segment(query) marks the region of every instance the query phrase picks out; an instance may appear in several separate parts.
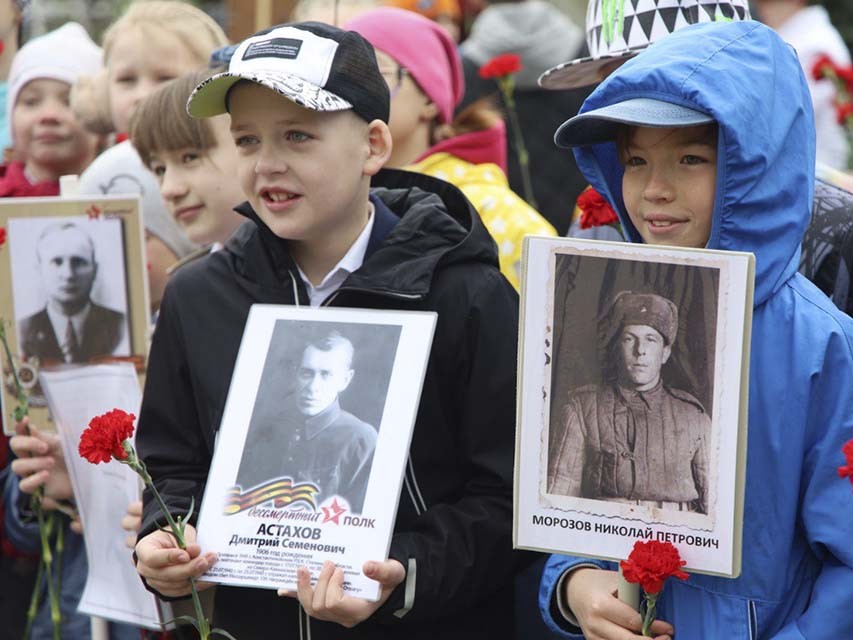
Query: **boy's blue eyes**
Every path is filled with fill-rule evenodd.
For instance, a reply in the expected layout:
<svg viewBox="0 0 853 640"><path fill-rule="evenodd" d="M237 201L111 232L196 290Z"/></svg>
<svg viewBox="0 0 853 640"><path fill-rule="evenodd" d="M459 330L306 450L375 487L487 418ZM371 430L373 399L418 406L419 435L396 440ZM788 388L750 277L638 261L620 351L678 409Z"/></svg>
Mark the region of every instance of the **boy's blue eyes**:
<svg viewBox="0 0 853 640"><path fill-rule="evenodd" d="M309 134L299 131L289 131L284 134L284 139L290 142L297 143L306 142L312 138ZM245 135L234 138L235 145L238 147L244 147L256 144L260 141L258 137L253 135Z"/></svg>

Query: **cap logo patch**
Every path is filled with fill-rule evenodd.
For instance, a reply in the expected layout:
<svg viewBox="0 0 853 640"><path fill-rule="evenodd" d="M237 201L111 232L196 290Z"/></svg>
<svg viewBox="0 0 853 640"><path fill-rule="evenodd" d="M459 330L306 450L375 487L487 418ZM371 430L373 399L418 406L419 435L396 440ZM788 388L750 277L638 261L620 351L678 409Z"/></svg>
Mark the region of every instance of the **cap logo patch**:
<svg viewBox="0 0 853 640"><path fill-rule="evenodd" d="M242 56L242 60L249 60L259 58L267 58L296 59L299 54L303 41L298 39L288 38L272 38L272 39L255 42L249 45Z"/></svg>

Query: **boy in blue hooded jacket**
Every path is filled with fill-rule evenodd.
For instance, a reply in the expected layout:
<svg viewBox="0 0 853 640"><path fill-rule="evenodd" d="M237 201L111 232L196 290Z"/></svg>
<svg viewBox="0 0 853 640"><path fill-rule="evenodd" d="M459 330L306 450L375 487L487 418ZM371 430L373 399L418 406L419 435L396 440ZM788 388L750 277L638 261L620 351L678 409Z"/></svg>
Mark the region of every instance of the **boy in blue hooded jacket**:
<svg viewBox="0 0 853 640"><path fill-rule="evenodd" d="M651 631L659 637L749 639L853 638L853 495L835 471L843 463L842 444L853 436L853 323L797 271L802 237L809 220L814 185L815 133L809 92L794 51L769 29L755 22L703 24L685 28L657 43L617 70L587 99L579 115L563 124L554 138L559 146L574 148L580 170L614 207L630 241L753 252L756 262L749 390L748 458L745 490L742 573L736 580L695 574L687 582L669 581L658 602L658 617ZM615 597L617 578L614 563L553 555L546 565L540 589L540 606L548 626L565 636L620 640L639 636L641 616Z"/></svg>

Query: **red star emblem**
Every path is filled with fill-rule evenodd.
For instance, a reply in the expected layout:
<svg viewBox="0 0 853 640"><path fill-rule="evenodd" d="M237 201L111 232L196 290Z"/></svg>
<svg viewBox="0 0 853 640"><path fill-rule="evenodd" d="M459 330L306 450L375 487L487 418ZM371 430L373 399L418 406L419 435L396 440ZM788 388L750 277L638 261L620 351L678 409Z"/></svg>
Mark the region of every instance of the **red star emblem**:
<svg viewBox="0 0 853 640"><path fill-rule="evenodd" d="M337 525L340 524L339 520L340 516L346 512L346 509L337 503L336 497L330 507L322 507L322 509L324 516L322 523L330 522L330 521Z"/></svg>

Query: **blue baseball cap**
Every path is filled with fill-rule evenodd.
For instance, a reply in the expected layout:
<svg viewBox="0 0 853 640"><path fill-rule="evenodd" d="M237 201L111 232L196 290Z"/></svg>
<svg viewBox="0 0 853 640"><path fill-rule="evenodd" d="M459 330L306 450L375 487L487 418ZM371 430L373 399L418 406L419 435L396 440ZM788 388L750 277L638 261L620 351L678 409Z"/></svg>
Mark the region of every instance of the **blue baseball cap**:
<svg viewBox="0 0 853 640"><path fill-rule="evenodd" d="M713 123L714 118L703 112L672 103L648 98L634 98L577 115L563 123L557 130L554 137L555 144L562 149L596 144L615 140L620 125L666 128L688 127Z"/></svg>

